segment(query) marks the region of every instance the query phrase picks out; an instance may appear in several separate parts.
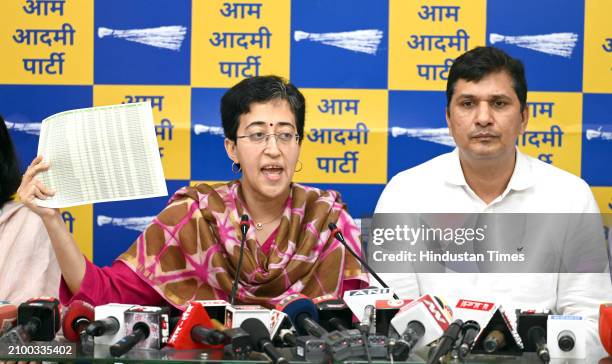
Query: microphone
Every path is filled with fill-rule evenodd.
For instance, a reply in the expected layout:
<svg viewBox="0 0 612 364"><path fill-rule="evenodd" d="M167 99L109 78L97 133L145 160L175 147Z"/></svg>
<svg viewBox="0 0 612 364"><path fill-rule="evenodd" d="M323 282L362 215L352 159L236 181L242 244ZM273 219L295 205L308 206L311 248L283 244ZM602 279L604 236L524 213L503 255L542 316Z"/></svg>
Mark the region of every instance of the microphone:
<svg viewBox="0 0 612 364"><path fill-rule="evenodd" d="M379 300L388 300L392 298L392 291L388 288L370 288L346 291L344 293L343 299L347 306L348 306L355 317L361 320L363 317L366 306L375 304Z"/></svg>
<svg viewBox="0 0 612 364"><path fill-rule="evenodd" d="M111 303L95 307L95 316L96 320L91 322L86 329L87 334L94 337L95 344L111 345L117 341L122 337L124 330L125 311L132 307L134 305Z"/></svg>
<svg viewBox="0 0 612 364"><path fill-rule="evenodd" d="M230 304L233 305L235 304L235 298L238 286L238 282L240 277L242 263L244 252L244 246L246 239L247 232L250 226L249 219L248 215L244 214L241 217L240 226L242 234L241 244L240 248L239 257L236 269L235 278L232 288L230 299Z"/></svg>
<svg viewBox="0 0 612 364"><path fill-rule="evenodd" d="M206 310L202 304L196 300L188 304L168 342L168 345L176 349L202 349L214 347L218 348L222 345L228 343L228 339L222 332L213 329L213 325Z"/></svg>
<svg viewBox="0 0 612 364"><path fill-rule="evenodd" d="M491 331L489 333L484 340L483 347L486 353L492 353L499 350L503 349L506 345L506 337L503 332L503 328L502 325L498 325Z"/></svg>
<svg viewBox="0 0 612 364"><path fill-rule="evenodd" d="M139 322L134 325L132 329L132 333L124 337L116 343L110 347L110 354L115 357L118 357L126 353L130 350L137 344L142 341L148 338L150 334L150 329L147 323Z"/></svg>
<svg viewBox="0 0 612 364"><path fill-rule="evenodd" d="M277 304L276 309L283 312L288 315L299 335L311 335L323 340L330 355L337 361L341 361L349 357L350 353L350 349L348 341L340 332L336 331L329 332L319 325L317 321L318 315L315 304L309 298L302 294L293 294L283 299ZM302 343L306 346L311 345L307 343ZM299 341L297 346L300 347ZM314 348L316 344L312 344Z"/></svg>
<svg viewBox="0 0 612 364"><path fill-rule="evenodd" d="M404 332L410 322L420 323L424 329L424 333L416 341L412 346L412 350L416 350L438 339L450 325L450 316L440 303L436 298L427 294L420 297L401 308L394 318L391 320L391 324L396 331L400 333Z"/></svg>
<svg viewBox="0 0 612 364"><path fill-rule="evenodd" d="M246 236L248 230L250 226L249 218L248 215L244 214L241 217L240 227L244 239Z"/></svg>
<svg viewBox="0 0 612 364"><path fill-rule="evenodd" d="M17 306L12 304L6 303L2 303L0 306L0 336L7 332L16 325L17 319Z"/></svg>
<svg viewBox="0 0 612 364"><path fill-rule="evenodd" d="M288 316L284 313L275 309L271 309L269 316L269 323L270 339L275 343L280 343L281 345L288 342L284 341L280 336L281 330L286 330L292 332L294 329L292 324ZM259 319L265 323L268 321ZM286 337L287 332L283 333Z"/></svg>
<svg viewBox="0 0 612 364"><path fill-rule="evenodd" d="M599 336L602 344L605 349L610 356L612 356L612 303L606 303L600 305L599 314Z"/></svg>
<svg viewBox="0 0 612 364"><path fill-rule="evenodd" d="M524 344L524 350L527 352L535 352L542 362L547 363L550 361L550 354L546 343L547 337L546 335L549 312L518 311L517 320L518 332Z"/></svg>
<svg viewBox="0 0 612 364"><path fill-rule="evenodd" d="M293 331L289 329L281 329L278 335L277 336L284 345L291 347L296 347L297 343L296 337Z"/></svg>
<svg viewBox="0 0 612 364"><path fill-rule="evenodd" d="M453 309L454 317L462 319L469 329L470 321L474 322L480 326L480 332L467 332L469 340L473 339L470 334L475 333L470 349L466 352L467 348L463 348L463 354L461 351L461 342L457 346L457 356L464 355L471 353L480 354L484 353L488 354L495 353L510 355L520 355L523 351L523 344L515 327L510 321L503 307L499 304L492 302L487 302L461 298L457 302ZM461 340L468 339L462 337Z"/></svg>
<svg viewBox="0 0 612 364"><path fill-rule="evenodd" d="M396 341L395 346L392 351L392 355L395 360L406 361L411 351L415 346L418 341L422 338L425 333L425 327L420 321L413 320L408 323L406 329L402 334L400 339Z"/></svg>
<svg viewBox="0 0 612 364"><path fill-rule="evenodd" d="M125 312L125 316L126 335L121 339L110 347L110 351L111 355L117 357L123 355L134 347L138 345L139 348L150 349L160 349L163 344L167 343L169 334L169 309L166 307L142 306L134 306Z"/></svg>
<svg viewBox="0 0 612 364"><path fill-rule="evenodd" d="M19 305L18 310L17 325L3 336L0 341L11 344L22 345L31 341L52 341L55 337L56 333L59 329L60 325L59 300L52 297L41 297L31 299Z"/></svg>
<svg viewBox="0 0 612 364"><path fill-rule="evenodd" d="M572 331L568 330L564 330L557 335L558 344L559 348L563 351L568 352L566 351L571 351L574 347L576 338Z"/></svg>
<svg viewBox="0 0 612 364"><path fill-rule="evenodd" d="M97 320L93 321L87 326L86 331L87 334L95 337L100 336L107 334L111 335L117 333L120 328L120 324L118 320L112 316L107 317L101 320Z"/></svg>
<svg viewBox="0 0 612 364"><path fill-rule="evenodd" d="M328 226L332 233L332 234L336 239L338 241L359 261L362 266L366 268L367 272L371 274L383 288L390 288L378 275L359 255L355 253L355 252L346 242L344 237L342 233L334 223L330 222ZM393 292L393 298L399 301L399 297Z"/></svg>
<svg viewBox="0 0 612 364"><path fill-rule="evenodd" d="M91 304L80 300L75 300L67 307L63 315L62 326L63 334L65 338L72 342L79 342L82 335L86 334L86 328L94 318L95 310Z"/></svg>
<svg viewBox="0 0 612 364"><path fill-rule="evenodd" d="M546 343L546 333L541 326L533 326L527 330L527 336L530 342L534 344L536 348L536 354L544 363L548 363L550 360L550 355Z"/></svg>
<svg viewBox="0 0 612 364"><path fill-rule="evenodd" d="M432 355L428 356L427 364L431 364L438 363L441 357L447 354L453 347L454 342L456 341L461 331L463 324L463 320L458 319L451 323L448 327L444 332L441 338Z"/></svg>
<svg viewBox="0 0 612 364"><path fill-rule="evenodd" d="M225 328L238 328L243 321L248 318L256 318L260 320L270 327L271 323L271 312L270 310L259 305L230 305L226 307L225 318Z"/></svg>
<svg viewBox="0 0 612 364"><path fill-rule="evenodd" d="M478 335L480 331L480 326L477 321L469 320L463 324L462 329L463 338L458 350L459 358L461 359L465 358L471 351L474 345L475 340Z"/></svg>
<svg viewBox="0 0 612 364"><path fill-rule="evenodd" d="M223 345L229 343L228 338L220 331L212 329L207 328L201 325L197 325L192 328L191 332L191 336L195 342L197 342L208 345L212 346L217 345Z"/></svg>
<svg viewBox="0 0 612 364"><path fill-rule="evenodd" d="M275 308L277 310L286 313L296 329L299 335L306 335L310 333L315 336L320 337L326 333L326 330L317 323L318 317L318 313L314 304L308 297L302 294L293 294L279 301Z"/></svg>
<svg viewBox="0 0 612 364"><path fill-rule="evenodd" d="M370 327L372 323L372 318L375 312L375 307L372 305L367 305L364 309L362 319L359 325L359 331L363 333L364 334L368 334L370 330Z"/></svg>
<svg viewBox="0 0 612 364"><path fill-rule="evenodd" d="M329 331L332 331L337 328L329 322L333 318L339 319L342 323L350 325L352 322L353 314L344 300L335 295L328 294L326 295L320 296L313 299L317 309L319 320L318 320L322 327Z"/></svg>
<svg viewBox="0 0 612 364"><path fill-rule="evenodd" d="M586 323L581 316L563 315L549 315L547 322L547 344L551 358L574 359L586 359Z"/></svg>
<svg viewBox="0 0 612 364"><path fill-rule="evenodd" d="M249 334L252 346L256 351L263 352L272 359L272 364L289 364L289 361L278 353L274 346L269 338L270 334L267 328L260 320L253 318L249 318L242 322L240 327Z"/></svg>
<svg viewBox="0 0 612 364"><path fill-rule="evenodd" d="M390 323L392 319L399 311L403 307L408 304L412 300L398 300L392 299L390 300L376 300L375 304L376 312L376 320L375 324L377 333L383 335L388 335L391 328Z"/></svg>

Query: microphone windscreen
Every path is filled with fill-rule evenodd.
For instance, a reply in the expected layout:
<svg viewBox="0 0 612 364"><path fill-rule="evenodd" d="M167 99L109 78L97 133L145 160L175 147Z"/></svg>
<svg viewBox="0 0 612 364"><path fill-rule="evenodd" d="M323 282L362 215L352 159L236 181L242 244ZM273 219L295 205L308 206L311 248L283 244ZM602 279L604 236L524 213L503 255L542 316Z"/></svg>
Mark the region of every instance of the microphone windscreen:
<svg viewBox="0 0 612 364"><path fill-rule="evenodd" d="M174 330L168 342L168 345L176 349L204 349L214 347L210 345L194 341L191 333L194 326L202 326L205 328L209 329L213 327L207 312L199 301L193 301L188 304L187 308L183 313Z"/></svg>
<svg viewBox="0 0 612 364"><path fill-rule="evenodd" d="M241 323L240 327L250 335L251 343L253 347L257 349L257 351L261 351L261 340L265 339L269 340L270 334L267 328L263 322L258 319L254 318L248 318Z"/></svg>
<svg viewBox="0 0 612 364"><path fill-rule="evenodd" d="M77 319L81 318L85 319L90 322L94 320L95 312L94 307L90 304L86 302L79 300L75 300L66 308L63 315L62 326L63 333L64 337L70 341L74 342L78 342L80 338L79 331L78 333L73 324Z"/></svg>
<svg viewBox="0 0 612 364"><path fill-rule="evenodd" d="M276 309L283 312L288 315L295 328L299 331L302 331L297 322L296 323L297 318L300 314L304 313L311 317L313 320L318 321L318 314L315 303L303 294L295 294L288 297L282 300L277 304Z"/></svg>
<svg viewBox="0 0 612 364"><path fill-rule="evenodd" d="M0 304L0 336L11 329L12 327L16 325L17 317L17 306L12 304Z"/></svg>

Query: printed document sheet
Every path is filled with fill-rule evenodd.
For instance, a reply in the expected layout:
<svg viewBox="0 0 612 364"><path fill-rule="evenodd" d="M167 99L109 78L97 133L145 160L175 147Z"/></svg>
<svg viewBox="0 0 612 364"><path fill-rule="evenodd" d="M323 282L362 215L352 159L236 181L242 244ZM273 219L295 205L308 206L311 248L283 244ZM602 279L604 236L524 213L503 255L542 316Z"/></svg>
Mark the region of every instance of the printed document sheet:
<svg viewBox="0 0 612 364"><path fill-rule="evenodd" d="M42 123L37 155L42 155L45 161L50 163L50 169L36 176L47 186L55 190L56 194L46 200L36 200L39 206L58 208L108 201L127 200L163 196L167 195L167 191L154 127L153 114L150 104L143 102L72 110L59 113L46 118Z"/></svg>

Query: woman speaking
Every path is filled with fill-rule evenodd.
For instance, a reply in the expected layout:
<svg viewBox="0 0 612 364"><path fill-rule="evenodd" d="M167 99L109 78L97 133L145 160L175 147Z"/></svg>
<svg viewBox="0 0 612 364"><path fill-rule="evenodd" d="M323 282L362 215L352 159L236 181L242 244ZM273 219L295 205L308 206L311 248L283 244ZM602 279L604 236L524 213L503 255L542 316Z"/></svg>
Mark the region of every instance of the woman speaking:
<svg viewBox="0 0 612 364"><path fill-rule="evenodd" d="M77 298L98 305L113 302L152 305L165 301L183 310L189 300L229 299L239 260L242 235L240 224L243 215L248 216L248 227L236 298L238 302L272 306L289 294L300 293L313 297L329 294L341 295L345 290L367 286L367 275L361 271L361 265L332 235L327 225L332 221L342 231L348 244L361 255L359 231L336 191L325 191L291 182L293 175L301 170L300 149L304 135L305 99L296 87L275 76L263 76L245 79L227 91L221 101L221 114L225 137L224 146L232 163L227 165L241 178L226 184L209 185L205 184L181 188L125 253L121 254L111 267L98 268L83 256L56 209L37 207L35 198L43 199L54 194L36 178L37 173L50 168L38 156L24 174L18 194L22 202L41 217L48 232L62 272L60 297L64 305ZM198 162L207 163L204 154ZM100 245L113 242L95 242Z"/></svg>

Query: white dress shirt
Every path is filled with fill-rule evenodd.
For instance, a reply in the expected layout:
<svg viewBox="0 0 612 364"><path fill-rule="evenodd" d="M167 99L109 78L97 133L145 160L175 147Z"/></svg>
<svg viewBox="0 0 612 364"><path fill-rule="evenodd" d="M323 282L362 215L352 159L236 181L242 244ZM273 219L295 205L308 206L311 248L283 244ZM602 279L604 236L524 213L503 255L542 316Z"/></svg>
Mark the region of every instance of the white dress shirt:
<svg viewBox="0 0 612 364"><path fill-rule="evenodd" d="M460 164L458 150L441 155L420 165L397 174L387 185L378 202L375 213L599 213L597 204L587 183L576 176L517 151L515 167L507 187L503 193L488 204L481 200L467 184ZM517 308L526 309L549 309L557 314L580 315L588 320L587 350L591 359L605 356L597 331L598 310L601 303L612 302L612 288L610 275L606 273L521 273L510 274L477 273L385 273L380 276L401 297L413 298L425 293L437 295L453 305L460 298L480 300L502 304L509 314Z"/></svg>

